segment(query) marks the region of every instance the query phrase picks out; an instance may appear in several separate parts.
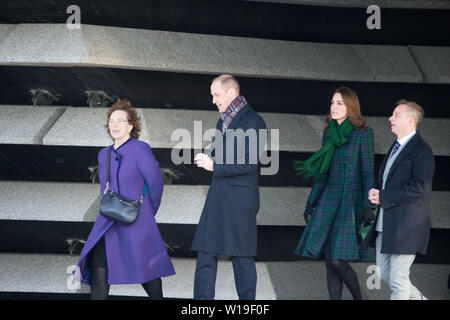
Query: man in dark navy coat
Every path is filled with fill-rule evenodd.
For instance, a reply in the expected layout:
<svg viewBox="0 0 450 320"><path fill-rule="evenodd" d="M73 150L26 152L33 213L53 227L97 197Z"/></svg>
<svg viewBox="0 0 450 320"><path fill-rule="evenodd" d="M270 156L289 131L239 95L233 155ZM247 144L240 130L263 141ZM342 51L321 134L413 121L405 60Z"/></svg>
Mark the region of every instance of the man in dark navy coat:
<svg viewBox="0 0 450 320"><path fill-rule="evenodd" d="M197 166L212 172L212 179L202 213L194 238L191 249L198 252L194 286L194 299L214 299L217 268L217 258L219 254L232 257L236 288L240 299L255 300L257 274L253 257L257 255L257 231L256 216L259 209L259 166L260 154L263 150L266 140L266 123L250 106L241 94L238 81L232 75L221 75L213 80L210 88L214 103L221 114L216 127L216 134L209 154L200 153L195 156Z"/></svg>
<svg viewBox="0 0 450 320"><path fill-rule="evenodd" d="M389 284L391 291L391 300L412 300L426 299L423 295L411 282L409 278L410 268L418 251L421 255L426 253L429 240L431 224L430 219L430 204L432 192L432 183L435 167L434 157L430 147L416 130L424 114L422 108L412 101L400 100L389 120L391 124L391 130L397 136L397 140L391 147L382 164L378 173L378 189L370 189L369 194L369 200L374 204L379 205L379 211L375 223L370 230L365 240L366 244L376 248L376 261L382 279Z"/></svg>

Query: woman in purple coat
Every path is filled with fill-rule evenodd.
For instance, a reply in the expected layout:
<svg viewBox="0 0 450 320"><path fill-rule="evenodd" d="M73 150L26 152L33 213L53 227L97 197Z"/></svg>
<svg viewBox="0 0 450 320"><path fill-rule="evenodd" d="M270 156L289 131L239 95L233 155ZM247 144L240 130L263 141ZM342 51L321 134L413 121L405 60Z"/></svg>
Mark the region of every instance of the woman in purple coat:
<svg viewBox="0 0 450 320"><path fill-rule="evenodd" d="M151 299L163 299L161 277L170 276L176 274L164 245L154 217L160 205L163 189L163 183L158 164L148 144L138 140L140 129L139 119L135 109L129 101L118 99L107 112L107 131L114 141L112 148L108 147L104 148L99 152L98 161L101 195L106 190L105 174L107 157L107 153L111 151L110 174L110 189L128 198L139 200L145 184L149 187L145 196L136 221L130 225L116 223L99 214L83 249L75 273L75 279L84 284L91 284L91 299L107 299L110 284L141 284Z"/></svg>

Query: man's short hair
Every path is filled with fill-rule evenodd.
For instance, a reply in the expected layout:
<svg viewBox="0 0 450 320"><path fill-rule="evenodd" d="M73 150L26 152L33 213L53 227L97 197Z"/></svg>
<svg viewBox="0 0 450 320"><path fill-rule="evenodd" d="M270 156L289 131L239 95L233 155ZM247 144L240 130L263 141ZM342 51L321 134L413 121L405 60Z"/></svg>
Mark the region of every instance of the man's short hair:
<svg viewBox="0 0 450 320"><path fill-rule="evenodd" d="M416 122L416 126L418 126L421 121L423 120L424 116L424 112L421 106L416 103L417 102L412 101L408 101L404 99L400 99L402 100L397 101L396 106L403 104L407 105L412 116L415 118Z"/></svg>
<svg viewBox="0 0 450 320"><path fill-rule="evenodd" d="M216 81L220 81L221 84L225 91L232 87L236 90L239 95L240 90L240 86L238 80L233 76L229 74L223 74L215 78L211 81L211 84L215 82Z"/></svg>

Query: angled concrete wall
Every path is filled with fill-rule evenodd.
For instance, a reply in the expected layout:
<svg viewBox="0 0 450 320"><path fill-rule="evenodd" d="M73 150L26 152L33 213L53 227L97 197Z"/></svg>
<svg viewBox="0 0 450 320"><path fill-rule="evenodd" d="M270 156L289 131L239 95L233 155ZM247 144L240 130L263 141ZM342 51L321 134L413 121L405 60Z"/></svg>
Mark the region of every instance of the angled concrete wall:
<svg viewBox="0 0 450 320"><path fill-rule="evenodd" d="M109 146L112 142L106 131L106 109L98 108L74 107L48 107L10 106L0 105L0 143L21 144L66 145L75 146ZM213 130L208 133L208 129L214 129L219 118L217 111L174 110L146 108L136 108L141 119L142 129L140 139L147 142L154 148L198 148L195 136L200 134L201 147L209 148ZM279 147L269 139L267 148L271 150L298 152L315 152L321 145L325 116L269 113L260 113L266 122L268 129L278 129ZM419 129L424 138L431 146L435 155L450 155L450 133L442 128L450 127L450 119L440 118L425 118ZM388 116L384 117L366 117L367 123L374 131L375 154L385 154L395 140L395 136L391 133ZM176 132L187 135L187 139L180 137Z"/></svg>
<svg viewBox="0 0 450 320"><path fill-rule="evenodd" d="M237 76L346 81L379 82L450 83L448 76L448 48L412 47L413 56L407 46L354 45L301 42L209 35L100 26L82 25L81 29L70 30L63 24L17 24L14 28L9 24L0 26L0 65L57 66L79 66L102 67L211 74L231 73ZM437 59L446 65L443 69L437 68L431 62Z"/></svg>
<svg viewBox="0 0 450 320"><path fill-rule="evenodd" d="M37 254L0 254L0 292L59 293L69 293L73 294L90 292L89 286L82 285L79 289L75 286L71 273L79 258L65 255ZM256 267L258 278L256 296L256 300L290 299L319 300L329 300L326 285L326 273L324 263L320 261L297 261L295 262L257 262ZM448 266L444 265L422 264L413 264L411 268L411 280L423 293L428 298L434 300L450 300L450 293L446 286L448 271ZM162 279L164 297L170 298L193 299L193 282L195 270L195 259L189 259L171 258L177 275ZM372 300L389 299L390 291L386 284L382 282L372 290L367 287L367 281L377 284L368 278L373 274L370 264L364 263L351 264L357 273L363 297ZM237 299L231 262L219 260L216 286L216 299L220 300L229 299L233 300ZM110 295L132 296L147 296L140 285L112 285ZM348 289L344 288L343 297L346 301L351 299Z"/></svg>
<svg viewBox="0 0 450 320"><path fill-rule="evenodd" d="M97 218L100 199L99 184L81 183L0 181L0 192L3 196L0 205L0 220L49 221L78 222L92 222ZM280 226L304 226L303 212L311 188L297 187L260 187L260 210L257 216L257 225ZM155 220L159 223L176 224L198 224L209 186L165 185L161 205ZM432 228L450 229L450 216L448 212L450 205L450 191L434 191L431 204L432 220ZM21 210L17 210L20 206Z"/></svg>
<svg viewBox="0 0 450 320"><path fill-rule="evenodd" d="M446 1L438 0L245 0L248 1L269 2L278 3L283 3L305 5L323 6L332 7L357 7L366 8L371 5L377 5L383 8L399 8L422 9L450 9L450 2Z"/></svg>

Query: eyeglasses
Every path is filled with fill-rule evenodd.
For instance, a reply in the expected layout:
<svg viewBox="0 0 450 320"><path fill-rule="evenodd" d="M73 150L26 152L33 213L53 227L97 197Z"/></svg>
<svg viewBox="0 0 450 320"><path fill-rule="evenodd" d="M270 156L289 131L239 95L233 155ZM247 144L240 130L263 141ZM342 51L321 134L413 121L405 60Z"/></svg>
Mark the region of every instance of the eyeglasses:
<svg viewBox="0 0 450 320"><path fill-rule="evenodd" d="M108 125L111 125L115 123L127 123L130 121L128 120L109 120Z"/></svg>

